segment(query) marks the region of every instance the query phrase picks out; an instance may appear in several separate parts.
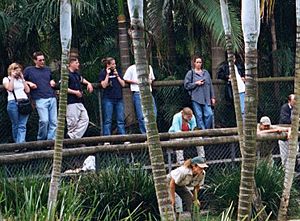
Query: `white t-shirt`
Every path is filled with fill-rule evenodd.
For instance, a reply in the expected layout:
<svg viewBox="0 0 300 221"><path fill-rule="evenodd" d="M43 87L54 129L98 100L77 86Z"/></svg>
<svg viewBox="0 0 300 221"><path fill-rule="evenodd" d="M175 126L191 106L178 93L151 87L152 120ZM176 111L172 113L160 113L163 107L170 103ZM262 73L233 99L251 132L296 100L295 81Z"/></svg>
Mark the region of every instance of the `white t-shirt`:
<svg viewBox="0 0 300 221"><path fill-rule="evenodd" d="M136 69L136 64L129 66L125 73L123 77L124 80L138 81L138 79ZM152 67L149 64L149 78L151 81L155 80L155 78ZM139 90L139 88L138 84L130 84L130 87L131 91L136 92L140 91ZM150 91L152 91L151 84L150 86Z"/></svg>
<svg viewBox="0 0 300 221"><path fill-rule="evenodd" d="M14 79L14 92L16 96L17 99L26 99L28 98L24 90L24 85L22 79ZM13 100L15 100L13 93L7 90L8 94L8 101ZM7 77L6 76L3 80L3 85L9 83L10 81L11 80Z"/></svg>
<svg viewBox="0 0 300 221"><path fill-rule="evenodd" d="M239 73L236 65L234 65L236 75L238 90L239 93L241 93L245 92L245 84L242 79Z"/></svg>

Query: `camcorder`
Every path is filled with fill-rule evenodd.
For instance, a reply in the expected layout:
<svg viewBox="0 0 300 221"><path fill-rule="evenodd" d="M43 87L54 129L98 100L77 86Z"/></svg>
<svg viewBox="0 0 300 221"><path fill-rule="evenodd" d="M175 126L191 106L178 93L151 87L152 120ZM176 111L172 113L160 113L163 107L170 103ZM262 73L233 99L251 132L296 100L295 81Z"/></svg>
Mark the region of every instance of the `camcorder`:
<svg viewBox="0 0 300 221"><path fill-rule="evenodd" d="M110 68L111 72L110 73L111 76L116 75L114 73L118 71L114 68Z"/></svg>

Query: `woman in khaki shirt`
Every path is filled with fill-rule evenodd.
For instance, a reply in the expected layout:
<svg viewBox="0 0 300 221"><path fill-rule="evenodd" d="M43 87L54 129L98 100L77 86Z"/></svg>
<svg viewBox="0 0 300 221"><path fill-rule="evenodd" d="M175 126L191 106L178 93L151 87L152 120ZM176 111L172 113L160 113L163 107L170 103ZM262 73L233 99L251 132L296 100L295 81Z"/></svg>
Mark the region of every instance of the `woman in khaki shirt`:
<svg viewBox="0 0 300 221"><path fill-rule="evenodd" d="M196 197L201 185L204 183L205 173L204 169L208 167L205 161L205 158L199 156L185 161L183 166L173 170L167 176L169 182L170 188L171 202L174 209L175 203L175 191L179 195L186 205L186 210L191 213L193 201L197 201L199 203L198 199ZM193 187L194 189L193 194L187 187Z"/></svg>

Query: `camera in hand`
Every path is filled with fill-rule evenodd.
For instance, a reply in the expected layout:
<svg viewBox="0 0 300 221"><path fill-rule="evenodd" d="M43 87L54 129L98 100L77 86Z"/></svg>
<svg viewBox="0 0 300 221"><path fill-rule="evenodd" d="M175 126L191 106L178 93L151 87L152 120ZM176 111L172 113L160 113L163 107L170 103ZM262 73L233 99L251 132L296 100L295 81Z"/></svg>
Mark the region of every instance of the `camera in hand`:
<svg viewBox="0 0 300 221"><path fill-rule="evenodd" d="M110 68L111 72L110 71L110 75L114 75L114 72L117 70L114 68Z"/></svg>

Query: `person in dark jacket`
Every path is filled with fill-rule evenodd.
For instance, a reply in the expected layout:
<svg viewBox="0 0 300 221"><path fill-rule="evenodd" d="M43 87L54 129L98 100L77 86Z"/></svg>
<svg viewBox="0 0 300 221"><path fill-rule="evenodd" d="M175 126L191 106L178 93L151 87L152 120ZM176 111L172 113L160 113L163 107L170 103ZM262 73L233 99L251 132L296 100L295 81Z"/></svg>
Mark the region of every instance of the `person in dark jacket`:
<svg viewBox="0 0 300 221"><path fill-rule="evenodd" d="M292 110L295 104L295 96L294 94L290 94L288 97L288 103L283 104L280 111L280 117L279 124L291 124L291 116ZM279 147L280 151L280 155L282 163L282 164L285 168L287 160L289 151L289 141L287 140L278 140ZM299 150L299 147L298 148Z"/></svg>
<svg viewBox="0 0 300 221"><path fill-rule="evenodd" d="M240 104L242 116L244 119L244 110L245 104L244 106L245 92L245 82L244 84L245 79L245 75L243 65L237 62L237 61L234 55L234 67L235 73L239 73L236 76L237 81L238 91L240 99ZM229 65L227 61L226 61L221 64L217 73L217 78L226 81L225 92L225 99L232 104L233 104L233 93L232 89L231 78L229 70Z"/></svg>
<svg viewBox="0 0 300 221"><path fill-rule="evenodd" d="M280 124L291 124L291 116L292 108L294 107L295 103L295 96L294 94L290 94L288 97L288 103L283 104L281 108L280 115L279 125Z"/></svg>

